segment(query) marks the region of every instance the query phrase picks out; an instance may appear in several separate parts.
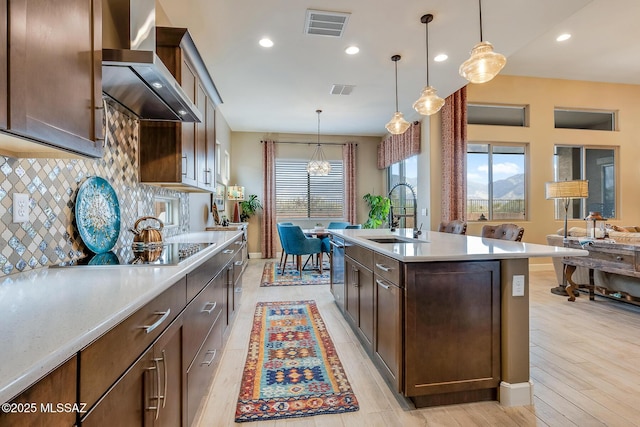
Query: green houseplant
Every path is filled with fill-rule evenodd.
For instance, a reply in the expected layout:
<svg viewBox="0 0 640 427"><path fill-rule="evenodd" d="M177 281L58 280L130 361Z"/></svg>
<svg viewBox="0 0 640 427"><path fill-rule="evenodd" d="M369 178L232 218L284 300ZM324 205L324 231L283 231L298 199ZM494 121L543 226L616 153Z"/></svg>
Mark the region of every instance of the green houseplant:
<svg viewBox="0 0 640 427"><path fill-rule="evenodd" d="M391 201L388 197L367 193L363 197L370 209L368 215L368 219L363 226L363 228L371 229L378 228L387 221L391 205Z"/></svg>
<svg viewBox="0 0 640 427"><path fill-rule="evenodd" d="M249 198L240 202L240 206L241 210L240 217L241 222L247 222L251 216L255 215L258 210L262 209L262 206L259 200L257 195L253 194L248 196Z"/></svg>

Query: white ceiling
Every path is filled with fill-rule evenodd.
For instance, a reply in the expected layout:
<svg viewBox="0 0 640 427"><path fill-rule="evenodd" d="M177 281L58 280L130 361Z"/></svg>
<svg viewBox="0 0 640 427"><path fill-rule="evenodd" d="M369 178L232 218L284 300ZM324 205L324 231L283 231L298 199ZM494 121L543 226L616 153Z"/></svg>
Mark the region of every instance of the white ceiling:
<svg viewBox="0 0 640 427"><path fill-rule="evenodd" d="M393 54L401 54L398 64L399 109L409 121L421 119L411 106L426 84L425 25L419 21L423 14L432 13L435 19L429 24L430 82L444 99L467 82L458 75L458 66L468 58L470 49L480 40L478 1L472 0L282 0L158 0L174 26L188 27L223 99L220 109L232 130L268 133L317 133L317 109L322 109L321 134L383 136L386 132L384 126L395 110ZM500 74L640 84L640 0L482 0L483 39L492 42L496 51L507 56L507 65ZM352 13L342 39L303 34L306 9L346 12ZM332 84L351 84L356 86L350 96L330 95ZM257 41L266 35L276 43L270 50L260 47ZM360 46L360 54L347 56L343 49L352 44ZM571 32L572 38L562 44L554 39L563 32ZM435 63L433 57L441 52L449 55L447 62Z"/></svg>

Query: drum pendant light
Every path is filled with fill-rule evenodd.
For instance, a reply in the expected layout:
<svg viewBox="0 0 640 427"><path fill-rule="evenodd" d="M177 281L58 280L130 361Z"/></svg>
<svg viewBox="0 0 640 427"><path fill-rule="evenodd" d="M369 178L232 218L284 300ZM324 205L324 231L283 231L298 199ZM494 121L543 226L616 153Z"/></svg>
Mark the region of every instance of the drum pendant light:
<svg viewBox="0 0 640 427"><path fill-rule="evenodd" d="M318 124L317 145L315 150L307 166L307 171L309 175L316 176L326 176L330 173L331 169L331 165L326 159L321 147L320 142L320 114L323 111L318 109L316 112L318 115Z"/></svg>
<svg viewBox="0 0 640 427"><path fill-rule="evenodd" d="M385 126L388 132L392 134L402 134L410 127L410 123L405 120L402 113L399 112L398 103L398 89L397 66L397 62L401 59L401 55L394 55L390 58L395 64L395 112L391 120Z"/></svg>
<svg viewBox="0 0 640 427"><path fill-rule="evenodd" d="M413 108L421 115L432 115L436 113L441 109L445 102L446 101L438 96L435 89L429 85L429 48L428 27L428 23L433 20L433 14L426 14L421 17L421 22L425 24L426 32L426 55L427 85L423 90L419 99L413 104Z"/></svg>
<svg viewBox="0 0 640 427"><path fill-rule="evenodd" d="M481 0L479 0L480 34L480 42L473 47L470 58L463 63L459 68L459 74L472 83L484 83L490 81L499 73L506 63L506 59L504 55L494 52L492 44L483 40L482 25L482 9Z"/></svg>

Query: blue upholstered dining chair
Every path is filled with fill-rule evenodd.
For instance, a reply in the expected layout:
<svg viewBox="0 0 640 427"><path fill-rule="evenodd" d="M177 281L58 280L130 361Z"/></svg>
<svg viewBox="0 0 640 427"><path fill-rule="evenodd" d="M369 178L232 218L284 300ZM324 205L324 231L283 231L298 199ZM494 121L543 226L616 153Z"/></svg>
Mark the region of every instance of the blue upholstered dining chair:
<svg viewBox="0 0 640 427"><path fill-rule="evenodd" d="M299 226L293 225L280 225L279 228L281 237L285 252L284 263L281 263L281 270L283 270L289 255L295 255L297 264L298 271L301 273L303 268L302 259L302 255L318 255L318 260L320 272L322 273L322 261L321 240L314 237L307 237Z"/></svg>
<svg viewBox="0 0 640 427"><path fill-rule="evenodd" d="M283 225L293 225L293 223L291 222L281 222L276 224L279 237L282 250L281 253L280 264L282 264L282 261L286 251L285 250L282 235L280 231L280 227Z"/></svg>
<svg viewBox="0 0 640 427"><path fill-rule="evenodd" d="M344 229L350 225L351 225L350 222L340 221L333 221L328 223L327 229Z"/></svg>

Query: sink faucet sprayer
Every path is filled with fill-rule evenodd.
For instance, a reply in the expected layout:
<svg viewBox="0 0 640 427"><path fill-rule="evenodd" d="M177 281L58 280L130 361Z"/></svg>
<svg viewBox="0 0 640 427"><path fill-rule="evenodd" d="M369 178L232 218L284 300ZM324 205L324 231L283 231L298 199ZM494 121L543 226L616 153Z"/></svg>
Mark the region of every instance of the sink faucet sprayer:
<svg viewBox="0 0 640 427"><path fill-rule="evenodd" d="M405 186L410 189L413 199L413 237L417 238L421 233L422 223L418 229L417 225L417 199L414 187L407 183L398 183L392 187L387 196L390 197L394 189L400 186ZM389 217L390 231L394 231L399 225L399 221L396 221L395 217L393 213L393 206L391 203Z"/></svg>

